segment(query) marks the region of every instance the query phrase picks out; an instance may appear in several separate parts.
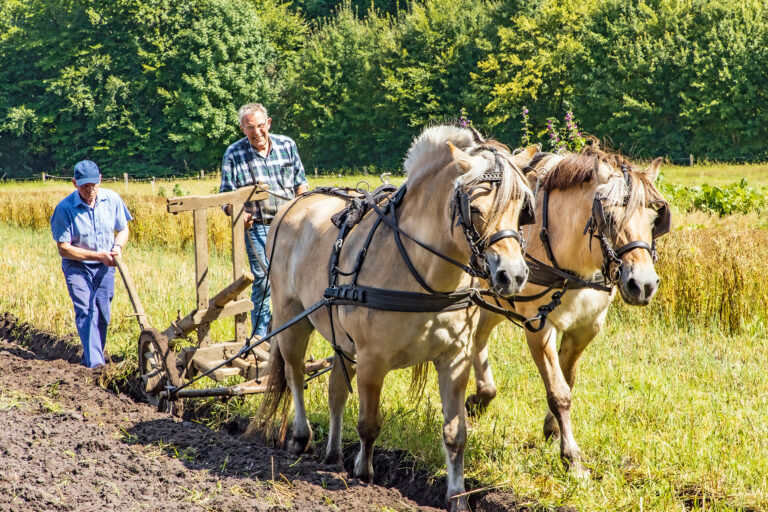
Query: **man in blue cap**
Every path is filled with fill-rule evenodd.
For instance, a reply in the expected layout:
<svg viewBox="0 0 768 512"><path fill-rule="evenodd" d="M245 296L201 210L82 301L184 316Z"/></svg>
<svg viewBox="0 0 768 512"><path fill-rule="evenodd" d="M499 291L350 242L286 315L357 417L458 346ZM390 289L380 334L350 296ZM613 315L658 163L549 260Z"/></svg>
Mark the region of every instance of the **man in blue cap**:
<svg viewBox="0 0 768 512"><path fill-rule="evenodd" d="M69 293L74 305L76 327L82 343L84 352L82 362L87 367L92 368L105 364L104 351L110 315L110 306L114 293L115 258L120 256L129 234L128 223L132 218L123 201L118 194L110 190L100 189L101 175L97 165L88 159L75 164L73 184L77 189L57 205L51 219L52 233L62 260L62 267Z"/></svg>

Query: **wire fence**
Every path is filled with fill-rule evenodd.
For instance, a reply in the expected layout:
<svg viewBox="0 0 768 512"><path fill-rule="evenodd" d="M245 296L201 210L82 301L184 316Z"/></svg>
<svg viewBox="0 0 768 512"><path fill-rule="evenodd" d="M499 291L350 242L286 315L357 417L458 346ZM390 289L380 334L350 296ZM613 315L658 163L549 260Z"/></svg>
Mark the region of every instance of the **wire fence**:
<svg viewBox="0 0 768 512"><path fill-rule="evenodd" d="M210 172L200 171L198 174L192 175L188 173L180 174L168 174L160 176L142 177L134 177L125 172L122 176L110 176L102 177L102 183L117 183L121 182L130 183L148 183L163 182L185 180L200 180L220 177L220 172ZM23 182L39 182L44 183L50 181L54 181L71 182L75 176L64 176L46 173L41 173L38 175L23 177L9 177L6 175L0 176L0 182L8 183Z"/></svg>

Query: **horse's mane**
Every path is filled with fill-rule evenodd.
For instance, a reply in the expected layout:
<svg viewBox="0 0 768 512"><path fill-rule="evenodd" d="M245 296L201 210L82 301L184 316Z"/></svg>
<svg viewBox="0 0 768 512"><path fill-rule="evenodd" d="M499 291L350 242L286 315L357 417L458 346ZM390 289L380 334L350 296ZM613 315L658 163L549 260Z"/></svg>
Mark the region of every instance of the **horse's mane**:
<svg viewBox="0 0 768 512"><path fill-rule="evenodd" d="M587 183L592 183L596 179L595 172L595 157L603 164L608 165L612 170L610 179L599 187L598 192L604 197L609 205L626 205L624 212L620 219L616 219L616 226L619 230L623 228L637 209L653 201L664 199L659 191L643 172L622 155L600 149L594 145L585 147L580 153L574 153L564 156L546 175L541 177L541 186L547 190L565 190ZM631 183L631 191L627 191L627 186L622 170L622 166L626 166L629 171L629 176ZM555 156L541 159L540 166Z"/></svg>
<svg viewBox="0 0 768 512"><path fill-rule="evenodd" d="M510 201L521 197L521 193L528 196L532 204L534 200L521 171L512 161L510 149L505 145L492 139L477 143L471 129L450 125L437 125L426 128L414 141L405 158L404 166L409 182L423 177L428 173L444 167L450 163L452 156L447 142L451 142L456 147L475 157L480 155L488 161L487 165L477 165L457 178L455 182L456 187L471 186L480 182L487 171L495 169L496 161L494 154L498 154L501 162L502 178L492 207L485 220L486 231L482 236L488 236L509 205Z"/></svg>
<svg viewBox="0 0 768 512"><path fill-rule="evenodd" d="M406 155L403 166L407 176L411 181L432 169L445 167L451 158L451 152L446 142L450 142L459 149L466 150L474 145L473 133L468 129L450 125L435 125L424 129L420 135L415 138Z"/></svg>

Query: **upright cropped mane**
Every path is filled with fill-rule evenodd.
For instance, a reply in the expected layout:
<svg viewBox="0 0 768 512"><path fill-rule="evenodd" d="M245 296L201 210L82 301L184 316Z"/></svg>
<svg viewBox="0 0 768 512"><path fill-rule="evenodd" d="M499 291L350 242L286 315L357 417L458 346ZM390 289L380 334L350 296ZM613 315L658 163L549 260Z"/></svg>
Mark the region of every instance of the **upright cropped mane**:
<svg viewBox="0 0 768 512"><path fill-rule="evenodd" d="M472 130L450 125L437 125L425 129L414 141L405 158L404 168L410 182L438 169L442 169L451 162L452 157L448 142L474 157L481 156L486 160L486 164L476 166L459 176L454 183L454 187L468 187L484 181L483 175L487 172L501 172L502 176L491 211L487 212L484 220L486 232L481 234L484 238L489 235L513 200L525 197L533 204L534 199L522 173L512 160L512 155L508 147L501 143L492 139L477 143Z"/></svg>
<svg viewBox="0 0 768 512"><path fill-rule="evenodd" d="M436 125L424 129L420 135L415 138L405 157L403 167L410 181L417 178L422 174L437 168L441 168L451 161L451 152L446 142L450 142L459 149L466 150L474 145L473 133L468 129L450 125Z"/></svg>
<svg viewBox="0 0 768 512"><path fill-rule="evenodd" d="M562 157L552 156L542 158L537 165L544 165L548 159L561 158L541 180L541 185L547 190L564 190L595 181L595 159L611 168L611 175L608 181L598 187L597 192L605 198L606 205L625 206L623 214L616 221L616 228L621 230L639 207L643 207L653 201L665 199L646 175L627 159L618 153L610 153L593 146L587 146L579 153L573 153ZM629 191L621 166L626 166L631 184Z"/></svg>

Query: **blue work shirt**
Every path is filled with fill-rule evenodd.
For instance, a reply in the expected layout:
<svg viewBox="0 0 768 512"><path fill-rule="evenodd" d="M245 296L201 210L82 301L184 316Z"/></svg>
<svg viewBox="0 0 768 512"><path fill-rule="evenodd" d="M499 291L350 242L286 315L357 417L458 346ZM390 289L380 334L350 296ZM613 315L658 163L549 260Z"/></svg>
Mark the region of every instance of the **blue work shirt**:
<svg viewBox="0 0 768 512"><path fill-rule="evenodd" d="M93 209L83 201L77 189L57 205L51 218L51 227L53 238L56 242L68 242L77 247L99 252L107 252L111 250L114 244L115 232L125 229L132 217L120 196L116 193L107 189L99 189ZM89 260L88 263L97 263Z"/></svg>

